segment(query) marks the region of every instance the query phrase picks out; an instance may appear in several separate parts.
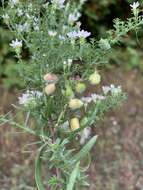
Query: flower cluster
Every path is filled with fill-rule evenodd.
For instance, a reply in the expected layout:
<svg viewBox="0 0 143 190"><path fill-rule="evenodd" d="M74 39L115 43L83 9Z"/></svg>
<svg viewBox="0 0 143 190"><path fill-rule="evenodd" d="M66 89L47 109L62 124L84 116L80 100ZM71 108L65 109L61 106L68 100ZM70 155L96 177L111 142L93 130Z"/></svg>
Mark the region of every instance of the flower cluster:
<svg viewBox="0 0 143 190"><path fill-rule="evenodd" d="M67 33L67 36L72 39L81 38L86 38L90 36L91 34L92 33L82 30L78 31L74 31Z"/></svg>
<svg viewBox="0 0 143 190"><path fill-rule="evenodd" d="M15 49L18 49L22 47L22 40L21 40L15 39L17 40L12 40L12 42L10 44L11 47Z"/></svg>
<svg viewBox="0 0 143 190"><path fill-rule="evenodd" d="M36 99L38 99L42 97L43 93L38 91L31 91L27 90L26 93L22 94L21 98L20 96L19 99L19 104L26 106L27 106L34 103L35 104L36 103Z"/></svg>
<svg viewBox="0 0 143 190"><path fill-rule="evenodd" d="M110 91L111 93L112 94L117 94L122 92L121 86L114 87L116 86L112 84L109 86L103 86L102 88L105 95L109 93Z"/></svg>

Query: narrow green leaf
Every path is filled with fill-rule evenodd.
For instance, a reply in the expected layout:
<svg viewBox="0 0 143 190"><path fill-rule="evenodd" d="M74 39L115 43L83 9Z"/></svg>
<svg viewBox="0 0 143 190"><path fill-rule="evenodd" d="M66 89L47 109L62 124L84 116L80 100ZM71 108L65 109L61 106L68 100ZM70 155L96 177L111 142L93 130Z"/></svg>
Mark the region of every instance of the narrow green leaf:
<svg viewBox="0 0 143 190"><path fill-rule="evenodd" d="M41 172L42 168L42 160L41 155L42 157L43 150L45 146L45 143L41 148L39 152L35 161L35 179L38 190L45 190L45 189L42 182L42 176Z"/></svg>
<svg viewBox="0 0 143 190"><path fill-rule="evenodd" d="M68 182L66 190L73 190L76 180L76 179L78 175L80 162L78 162L72 172L69 179L69 184Z"/></svg>
<svg viewBox="0 0 143 190"><path fill-rule="evenodd" d="M93 137L87 142L87 144L78 152L80 153L77 153L74 157L75 160L78 161L79 161L87 155L90 151L94 145L96 141L98 136L97 135Z"/></svg>

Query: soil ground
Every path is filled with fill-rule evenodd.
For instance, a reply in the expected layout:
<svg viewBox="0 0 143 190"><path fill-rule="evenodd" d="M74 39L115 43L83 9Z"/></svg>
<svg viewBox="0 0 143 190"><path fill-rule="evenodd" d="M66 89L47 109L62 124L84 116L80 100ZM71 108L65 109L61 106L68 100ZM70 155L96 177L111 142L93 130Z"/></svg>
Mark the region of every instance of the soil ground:
<svg viewBox="0 0 143 190"><path fill-rule="evenodd" d="M126 91L128 95L128 99L123 103L121 107L112 111L105 116L103 121L99 122L92 131L100 136L94 149L92 156L93 161L88 171L91 186L86 189L93 190L143 190L143 75L137 70L127 70L122 67L118 68L114 68L111 70L105 71L103 78L103 84L106 85L113 83L113 84L122 85L124 91ZM35 190L35 188L28 187L34 185L33 158L35 152L25 152L32 149L29 147L25 147L25 143L34 142L34 137L23 133L6 125L1 127L0 128L0 190ZM10 104L16 100L15 92L11 93L7 93L1 86L0 93L0 102L1 108L0 112L11 109Z"/></svg>

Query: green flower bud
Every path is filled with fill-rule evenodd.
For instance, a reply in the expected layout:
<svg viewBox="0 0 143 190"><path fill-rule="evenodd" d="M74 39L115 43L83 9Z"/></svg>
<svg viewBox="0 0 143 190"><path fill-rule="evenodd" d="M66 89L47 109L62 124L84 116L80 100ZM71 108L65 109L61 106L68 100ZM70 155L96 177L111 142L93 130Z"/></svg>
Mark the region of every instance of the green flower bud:
<svg viewBox="0 0 143 190"><path fill-rule="evenodd" d="M107 39L101 39L99 42L99 47L104 50L109 50L111 47Z"/></svg>
<svg viewBox="0 0 143 190"><path fill-rule="evenodd" d="M100 83L101 82L101 78L100 74L99 74L96 72L94 72L94 73L90 75L89 80L92 85L96 85Z"/></svg>
<svg viewBox="0 0 143 190"><path fill-rule="evenodd" d="M77 93L83 93L86 89L86 85L83 83L79 83L75 85L77 86L75 88Z"/></svg>
<svg viewBox="0 0 143 190"><path fill-rule="evenodd" d="M73 98L74 96L74 94L72 88L68 85L67 87L66 85L65 95L66 97Z"/></svg>
<svg viewBox="0 0 143 190"><path fill-rule="evenodd" d="M86 126L87 122L88 124L88 119L89 118L86 117L82 118L81 123L80 121L81 126Z"/></svg>

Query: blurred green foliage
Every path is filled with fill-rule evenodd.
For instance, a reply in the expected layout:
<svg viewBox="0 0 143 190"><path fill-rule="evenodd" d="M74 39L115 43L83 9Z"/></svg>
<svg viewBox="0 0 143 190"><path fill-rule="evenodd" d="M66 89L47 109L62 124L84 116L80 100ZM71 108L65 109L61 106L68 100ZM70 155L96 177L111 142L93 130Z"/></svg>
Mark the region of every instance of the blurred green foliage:
<svg viewBox="0 0 143 190"><path fill-rule="evenodd" d="M16 63L16 58L14 58L14 54L13 54L9 45L9 44L14 38L13 34L4 24L2 20L2 18L0 18L0 78L5 87L9 89L9 88L14 87L23 87L24 85L24 81L19 77L18 70L18 66ZM0 7L0 12L2 12L2 10ZM0 16L2 16L1 14Z"/></svg>
<svg viewBox="0 0 143 190"><path fill-rule="evenodd" d="M130 5L135 1L133 0L89 0L84 7L83 11L83 15L81 20L84 28L92 32L93 36L97 36L95 37L99 39L102 37L107 35L106 34L107 29L111 29L113 25L113 20L116 18L122 18L123 20L127 18L131 13L131 9ZM124 38L123 44L121 41L122 49L119 48L114 50L113 49L114 53L112 53L110 58L111 62L111 63L115 63L117 64L126 66L128 68L139 68L142 72L143 70L143 63L142 59L143 55L142 53L143 43L143 32L141 31L140 30L140 34L131 33L128 37ZM140 4L143 5L142 1L139 1Z"/></svg>

